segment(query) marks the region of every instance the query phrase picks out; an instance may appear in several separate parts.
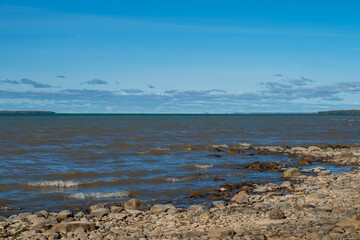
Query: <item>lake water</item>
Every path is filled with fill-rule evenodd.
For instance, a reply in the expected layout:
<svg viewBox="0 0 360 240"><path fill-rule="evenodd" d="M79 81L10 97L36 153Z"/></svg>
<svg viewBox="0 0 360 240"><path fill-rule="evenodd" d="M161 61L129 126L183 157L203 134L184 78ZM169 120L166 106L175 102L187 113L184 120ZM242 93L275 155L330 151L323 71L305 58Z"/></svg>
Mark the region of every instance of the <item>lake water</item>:
<svg viewBox="0 0 360 240"><path fill-rule="evenodd" d="M303 146L327 144L360 144L360 116L340 115L120 115L82 115L60 114L50 116L0 116L0 161L3 165L0 169L0 206L6 205L22 207L22 211L33 211L42 209L57 210L81 206L86 203L102 201L109 202L122 201L133 197L152 202L172 202L182 204L190 192L197 190L205 192L215 188L222 183L213 181L215 177L224 179L231 182L238 182L249 180L260 182L280 182L280 173L261 173L237 168L256 161L265 161L292 162L287 155L257 155L247 154L231 155L224 152L216 153L208 151L208 147L215 145L240 146L250 144L254 146ZM342 171L346 168L326 166L334 171ZM239 178L238 174L244 174L246 178ZM198 149L193 151L185 150L188 148Z"/></svg>

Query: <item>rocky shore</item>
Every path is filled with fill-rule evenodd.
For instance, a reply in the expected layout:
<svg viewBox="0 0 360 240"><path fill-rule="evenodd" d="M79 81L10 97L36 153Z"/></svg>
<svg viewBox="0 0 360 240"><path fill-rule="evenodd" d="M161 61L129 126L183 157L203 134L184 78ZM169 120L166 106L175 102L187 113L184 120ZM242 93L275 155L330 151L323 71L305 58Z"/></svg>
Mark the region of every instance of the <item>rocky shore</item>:
<svg viewBox="0 0 360 240"><path fill-rule="evenodd" d="M228 198L217 199L210 205L193 205L187 209L178 207L171 204L151 206L144 202L134 199L111 206L104 204L97 204L83 211L73 212L66 210L59 212L40 211L35 213L25 212L7 217L0 217L0 239L7 239L325 239L360 239L360 172L356 166L346 172L335 174L320 167L304 170L293 168L280 164L261 165L260 163L247 167L261 171L283 171L282 176L284 180L282 184L269 183L265 184L238 184L236 188L228 182L229 188L223 187L218 190L227 193ZM298 159L303 165L310 165L315 161L338 165L358 166L360 162L360 149L342 146L306 147L259 147L254 150L262 154L287 154ZM228 150L230 154L239 154L250 149L243 149L239 148Z"/></svg>

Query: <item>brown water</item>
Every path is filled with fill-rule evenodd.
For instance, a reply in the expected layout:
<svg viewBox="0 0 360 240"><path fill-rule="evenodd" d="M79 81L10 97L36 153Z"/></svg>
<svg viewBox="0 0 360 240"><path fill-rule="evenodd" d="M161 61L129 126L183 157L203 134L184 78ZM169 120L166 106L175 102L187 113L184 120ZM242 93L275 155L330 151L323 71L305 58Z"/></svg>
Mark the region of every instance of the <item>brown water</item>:
<svg viewBox="0 0 360 240"><path fill-rule="evenodd" d="M139 198L152 202L172 201L181 204L191 191L198 190L206 192L221 184L212 180L216 177L235 182L250 180L261 182L266 181L280 182L280 173L262 173L236 169L254 161L268 161L291 162L286 155L253 155L249 154L233 155L209 152L207 148L213 145L239 146L249 144L263 146L273 146L284 145L295 146L319 144L360 144L360 116L340 115L55 115L53 116L0 116L0 160L2 164L0 171L0 205L20 206L24 212L42 209L56 210L76 207L90 201L121 201L133 197ZM327 167L334 171L342 171L346 168ZM188 146L199 150L193 151L185 151ZM245 174L245 179L237 178L239 174Z"/></svg>

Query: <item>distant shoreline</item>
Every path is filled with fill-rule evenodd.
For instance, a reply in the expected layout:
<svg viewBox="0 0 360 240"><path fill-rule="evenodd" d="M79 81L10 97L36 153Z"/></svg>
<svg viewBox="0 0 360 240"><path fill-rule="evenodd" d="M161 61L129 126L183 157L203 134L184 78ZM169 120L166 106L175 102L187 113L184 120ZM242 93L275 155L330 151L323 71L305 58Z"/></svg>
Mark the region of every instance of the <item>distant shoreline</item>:
<svg viewBox="0 0 360 240"><path fill-rule="evenodd" d="M0 115L54 115L57 113L50 111L0 111Z"/></svg>
<svg viewBox="0 0 360 240"><path fill-rule="evenodd" d="M360 115L360 110L332 110L328 111L310 112L306 113L306 112L301 113L285 112L266 112L244 113L237 112L233 113L58 113L51 111L38 111L34 110L30 111L12 111L6 110L4 111L0 111L0 115Z"/></svg>

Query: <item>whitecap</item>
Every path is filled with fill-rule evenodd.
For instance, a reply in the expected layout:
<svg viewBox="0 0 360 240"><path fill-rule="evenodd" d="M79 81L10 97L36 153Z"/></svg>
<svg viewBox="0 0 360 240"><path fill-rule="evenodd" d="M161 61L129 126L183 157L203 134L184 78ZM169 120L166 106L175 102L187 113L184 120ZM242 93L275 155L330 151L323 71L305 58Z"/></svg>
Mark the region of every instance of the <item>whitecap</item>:
<svg viewBox="0 0 360 240"><path fill-rule="evenodd" d="M34 187L50 187L67 188L71 188L79 186L82 182L70 180L68 181L56 180L54 181L47 181L31 182L27 182L27 185Z"/></svg>
<svg viewBox="0 0 360 240"><path fill-rule="evenodd" d="M131 192L127 191L121 191L119 192L110 192L106 193L102 192L88 193L76 193L69 195L69 198L76 199L98 199L117 198L124 198L129 196Z"/></svg>
<svg viewBox="0 0 360 240"><path fill-rule="evenodd" d="M194 166L197 168L202 169L208 169L213 167L214 166L209 164L201 165L199 164Z"/></svg>

